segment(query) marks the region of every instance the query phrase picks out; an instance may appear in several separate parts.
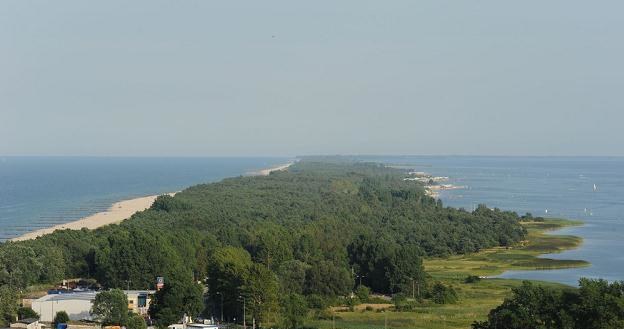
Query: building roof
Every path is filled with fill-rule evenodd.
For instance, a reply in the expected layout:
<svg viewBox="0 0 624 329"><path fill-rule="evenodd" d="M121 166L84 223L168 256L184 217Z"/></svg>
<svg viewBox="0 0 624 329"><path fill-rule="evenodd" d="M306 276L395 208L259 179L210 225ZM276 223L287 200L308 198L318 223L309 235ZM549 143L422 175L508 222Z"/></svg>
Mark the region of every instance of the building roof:
<svg viewBox="0 0 624 329"><path fill-rule="evenodd" d="M80 292L57 294L49 294L36 300L40 302L47 301L53 301L74 300L78 300L93 301L98 292L94 291L88 291L84 292ZM123 292L127 295L143 295L141 294L151 295L155 293L155 290L124 290Z"/></svg>
<svg viewBox="0 0 624 329"><path fill-rule="evenodd" d="M36 300L40 302L45 301L52 301L75 300L84 300L91 301L95 299L97 292L93 291L87 292L68 293L60 294L54 294L46 295Z"/></svg>

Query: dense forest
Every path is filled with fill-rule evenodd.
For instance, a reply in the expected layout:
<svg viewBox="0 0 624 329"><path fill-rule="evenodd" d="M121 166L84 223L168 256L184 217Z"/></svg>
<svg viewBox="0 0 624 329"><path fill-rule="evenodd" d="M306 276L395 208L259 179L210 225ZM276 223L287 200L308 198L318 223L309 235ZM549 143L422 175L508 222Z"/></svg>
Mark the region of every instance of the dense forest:
<svg viewBox="0 0 624 329"><path fill-rule="evenodd" d="M164 276L168 287L157 294L151 315L162 324L177 320L183 311L218 316L223 312L226 319L241 318L241 298L248 306L247 317L262 322L296 321L296 314L307 308L319 309L354 290L360 284L377 293L388 294L407 292L416 282L425 294L433 283L428 281L422 265L422 257L469 253L493 246L509 246L523 239L526 233L515 213L480 206L473 212L443 206L442 202L425 195L423 187L412 181L404 181L406 171L377 164L318 160L308 159L294 164L288 171L274 172L267 176L235 177L216 183L193 186L174 196L160 196L149 210L137 213L120 224L89 231L60 231L29 241L0 244L0 294L8 294L34 284L59 282L62 278L93 278L104 288L154 288L155 276ZM193 296L205 293L204 304L184 309L171 308L167 300L184 300L184 291ZM0 319L16 311L6 305L0 305ZM191 282L203 282L207 290L196 289Z"/></svg>

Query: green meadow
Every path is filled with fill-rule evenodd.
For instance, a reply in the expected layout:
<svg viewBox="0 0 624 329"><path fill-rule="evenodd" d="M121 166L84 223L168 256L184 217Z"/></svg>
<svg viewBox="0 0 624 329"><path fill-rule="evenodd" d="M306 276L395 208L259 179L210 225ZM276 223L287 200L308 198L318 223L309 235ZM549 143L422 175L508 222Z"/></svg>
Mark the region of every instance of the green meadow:
<svg viewBox="0 0 624 329"><path fill-rule="evenodd" d="M333 319L307 321L306 326L322 329L336 328L353 329L394 328L413 328L434 329L469 328L474 321L485 319L489 311L502 303L503 299L510 294L512 288L521 284L520 280L488 278L498 275L507 270L555 269L588 266L588 262L580 260L559 260L536 257L542 254L559 252L578 247L582 242L581 238L574 236L549 234L550 231L568 226L581 225L581 222L561 219L547 219L543 221L523 222L529 233L528 239L511 248L492 248L474 254L424 260L425 268L432 281L439 281L452 286L458 292L459 300L456 304L439 305L426 300L418 305L412 312L395 312L391 304L360 305L353 311L335 310ZM464 283L465 278L470 275L477 275L485 278L474 283ZM561 284L546 282L538 282L543 285L565 287Z"/></svg>

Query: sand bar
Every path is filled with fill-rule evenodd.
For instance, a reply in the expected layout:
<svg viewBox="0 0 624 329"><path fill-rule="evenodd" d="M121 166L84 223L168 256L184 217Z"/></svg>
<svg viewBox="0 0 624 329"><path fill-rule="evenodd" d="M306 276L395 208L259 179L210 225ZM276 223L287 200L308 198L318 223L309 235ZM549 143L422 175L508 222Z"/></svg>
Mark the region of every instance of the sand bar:
<svg viewBox="0 0 624 329"><path fill-rule="evenodd" d="M41 236L52 233L56 230L70 229L75 230L79 230L83 228L92 229L111 224L116 224L130 217L136 212L145 210L149 208L157 197L157 195L152 195L118 202L114 203L107 211L97 213L78 220L33 231L12 239L10 241L20 241L34 239ZM176 193L170 193L171 196Z"/></svg>

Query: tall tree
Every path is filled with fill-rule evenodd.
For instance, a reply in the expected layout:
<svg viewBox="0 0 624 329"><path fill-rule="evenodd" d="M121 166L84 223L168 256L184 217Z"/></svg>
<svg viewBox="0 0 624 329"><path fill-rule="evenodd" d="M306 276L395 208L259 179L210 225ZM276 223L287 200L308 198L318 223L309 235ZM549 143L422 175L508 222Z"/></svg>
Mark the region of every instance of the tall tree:
<svg viewBox="0 0 624 329"><path fill-rule="evenodd" d="M191 280L184 281L171 281L165 282L165 286L156 293L150 305L149 312L150 316L155 319L159 325L165 327L171 324L178 323L185 314L194 317L200 314L204 307L202 286Z"/></svg>
<svg viewBox="0 0 624 329"><path fill-rule="evenodd" d="M0 326L4 327L8 327L11 322L15 320L17 313L17 291L11 287L7 285L2 285L0 288Z"/></svg>
<svg viewBox="0 0 624 329"><path fill-rule="evenodd" d="M96 296L91 311L99 321L106 325L119 325L124 326L127 324L128 316L128 301L127 297L123 291L119 289L111 289L113 290L99 292Z"/></svg>
<svg viewBox="0 0 624 329"><path fill-rule="evenodd" d="M246 304L249 310L247 316L261 323L261 324L270 319L271 313L278 313L278 291L279 287L275 274L269 270L262 264L252 264L248 269L248 275L242 290L243 297L246 298Z"/></svg>
<svg viewBox="0 0 624 329"><path fill-rule="evenodd" d="M285 295L281 300L282 320L282 324L284 328L289 329L297 329L303 326L304 321L308 312L307 304L305 298L301 295L294 293Z"/></svg>

